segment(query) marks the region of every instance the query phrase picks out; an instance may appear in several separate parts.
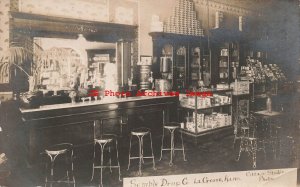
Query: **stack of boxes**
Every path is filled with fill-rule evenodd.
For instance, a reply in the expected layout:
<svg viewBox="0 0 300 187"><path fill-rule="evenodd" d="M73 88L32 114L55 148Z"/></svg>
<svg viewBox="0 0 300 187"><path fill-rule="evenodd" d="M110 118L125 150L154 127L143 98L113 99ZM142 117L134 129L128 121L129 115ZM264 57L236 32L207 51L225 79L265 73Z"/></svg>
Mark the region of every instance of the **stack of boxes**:
<svg viewBox="0 0 300 187"><path fill-rule="evenodd" d="M223 113L214 113L210 115L200 114L202 113L197 113L193 112L193 117L189 117L189 122L186 123L186 129L191 132L195 132L194 133L203 131L205 129L210 129L220 127L227 126L231 125L231 115ZM196 125L197 127L197 132L196 129Z"/></svg>
<svg viewBox="0 0 300 187"><path fill-rule="evenodd" d="M230 84L230 88L234 89L233 90L233 93L237 95L240 94L249 94L250 92L250 82L248 81L236 81Z"/></svg>
<svg viewBox="0 0 300 187"><path fill-rule="evenodd" d="M177 3L174 10L173 10L171 18L170 16L164 26L164 32L180 34L188 35L203 36L204 36L203 29L201 28L201 24L199 20L197 20L196 13L193 2L189 0L177 0Z"/></svg>
<svg viewBox="0 0 300 187"><path fill-rule="evenodd" d="M210 97L197 97L197 109L201 109L210 107L222 105L227 104L231 104L231 98L227 96L219 95L215 94L214 96ZM195 98L193 97L188 97L187 102L186 104L191 107L195 107Z"/></svg>
<svg viewBox="0 0 300 187"><path fill-rule="evenodd" d="M158 15L153 15L152 17L151 28L151 32L163 32L163 23L164 22L160 21L160 19Z"/></svg>

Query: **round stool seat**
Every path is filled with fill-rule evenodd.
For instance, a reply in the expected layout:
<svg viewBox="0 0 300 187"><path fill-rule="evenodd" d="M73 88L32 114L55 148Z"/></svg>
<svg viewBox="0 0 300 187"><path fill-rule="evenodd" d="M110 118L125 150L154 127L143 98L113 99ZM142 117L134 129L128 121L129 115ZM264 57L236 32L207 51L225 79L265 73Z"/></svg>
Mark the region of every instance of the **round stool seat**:
<svg viewBox="0 0 300 187"><path fill-rule="evenodd" d="M241 127L242 130L249 130L251 128L247 127Z"/></svg>
<svg viewBox="0 0 300 187"><path fill-rule="evenodd" d="M180 127L176 126L164 126L164 128L172 130L174 130Z"/></svg>
<svg viewBox="0 0 300 187"><path fill-rule="evenodd" d="M180 123L175 122L171 122L166 124L165 123L164 128L172 130L176 129L180 127Z"/></svg>
<svg viewBox="0 0 300 187"><path fill-rule="evenodd" d="M112 140L116 139L116 135L110 134L105 134L100 137L98 138L95 138L95 142L99 143L100 144L108 143L114 141Z"/></svg>
<svg viewBox="0 0 300 187"><path fill-rule="evenodd" d="M146 135L150 133L150 129L143 127L141 128L135 129L131 131L131 134L137 136L142 136Z"/></svg>
<svg viewBox="0 0 300 187"><path fill-rule="evenodd" d="M113 139L95 139L96 142L100 144L102 144L112 142Z"/></svg>
<svg viewBox="0 0 300 187"><path fill-rule="evenodd" d="M246 139L250 139L248 140L253 141L257 140L257 138L251 138L253 137L249 138Z"/></svg>
<svg viewBox="0 0 300 187"><path fill-rule="evenodd" d="M46 148L45 152L50 155L57 155L66 153L67 151L71 149L73 145L68 143L63 143L61 144L57 144L52 146L48 148Z"/></svg>
<svg viewBox="0 0 300 187"><path fill-rule="evenodd" d="M289 136L285 137L291 140L295 139L291 136Z"/></svg>

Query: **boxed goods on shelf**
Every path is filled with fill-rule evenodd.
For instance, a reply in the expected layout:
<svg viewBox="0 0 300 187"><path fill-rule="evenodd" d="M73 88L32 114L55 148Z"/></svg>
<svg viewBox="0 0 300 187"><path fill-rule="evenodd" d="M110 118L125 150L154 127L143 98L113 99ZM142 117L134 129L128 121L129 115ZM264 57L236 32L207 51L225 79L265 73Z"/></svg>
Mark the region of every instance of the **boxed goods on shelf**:
<svg viewBox="0 0 300 187"><path fill-rule="evenodd" d="M249 94L250 92L250 82L248 81L236 81L230 84L230 88L234 89L233 90L233 94Z"/></svg>
<svg viewBox="0 0 300 187"><path fill-rule="evenodd" d="M205 115L201 113L197 113L197 115L194 111L193 116L194 117L186 117L186 130L195 133L203 131L207 129L211 129L219 127L227 126L231 125L231 115L223 113L217 113L215 112L210 115Z"/></svg>
<svg viewBox="0 0 300 187"><path fill-rule="evenodd" d="M227 84L218 84L216 85L217 89L229 89L229 85Z"/></svg>

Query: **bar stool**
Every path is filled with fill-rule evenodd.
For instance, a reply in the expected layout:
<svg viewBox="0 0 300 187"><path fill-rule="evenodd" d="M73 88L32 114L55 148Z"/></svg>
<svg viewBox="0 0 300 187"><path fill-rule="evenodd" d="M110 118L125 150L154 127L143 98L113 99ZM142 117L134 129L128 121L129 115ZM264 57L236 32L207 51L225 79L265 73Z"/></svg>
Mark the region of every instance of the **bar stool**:
<svg viewBox="0 0 300 187"><path fill-rule="evenodd" d="M161 161L162 157L163 150L164 151L170 151L170 159L169 166L173 166L173 158L175 155L175 151L182 151L183 155L183 160L186 161L187 161L185 155L183 140L182 133L181 131L181 148L175 148L174 135L176 130L180 128L180 123L175 122L171 122L164 125L163 130L162 140L161 149L161 155L159 161ZM170 146L169 148L165 147L164 149L165 130L168 130L170 133L171 138L170 142Z"/></svg>
<svg viewBox="0 0 300 187"><path fill-rule="evenodd" d="M147 158L148 158L152 159L153 165L153 169L156 170L155 166L155 162L154 158L152 140L151 131L149 128L141 127L142 128L138 128L131 131L130 136L130 140L129 155L129 159L128 166L127 170L129 170L131 161L133 159L139 159L139 169L138 174L139 176L142 175L142 163L144 163L144 159ZM132 141L132 137L135 136L138 138L139 151L138 156L132 157L134 156L131 156ZM144 157L144 136L146 136L149 135L150 141L151 156Z"/></svg>
<svg viewBox="0 0 300 187"><path fill-rule="evenodd" d="M119 181L121 181L121 177L119 160L118 149L118 145L117 136L113 134L103 134L101 137L97 138L94 139L94 146L93 163L92 174L91 181L92 181L94 177L94 173L95 169L100 169L100 186L102 187L103 185L103 169L108 168L110 169L110 172L112 172L112 168L114 168L118 169L119 175ZM112 165L111 153L111 149L113 145L113 142L115 142L116 156L116 160L117 164L116 165ZM96 146L99 145L100 147L101 156L100 157L100 164L98 165L96 165ZM109 159L109 165L104 165L104 153L106 146L108 147Z"/></svg>
<svg viewBox="0 0 300 187"><path fill-rule="evenodd" d="M238 124L235 125L234 132L234 136L233 147L235 147L236 140L240 139L245 136L246 136L246 133L249 137L249 132L250 130L248 122L246 118L244 117L236 117L238 118L237 121Z"/></svg>
<svg viewBox="0 0 300 187"><path fill-rule="evenodd" d="M67 183L68 185L73 184L74 187L75 187L75 178L73 172L73 145L69 143L60 143L62 144L57 144L47 148L45 150L46 155L49 156L50 160L50 179L48 179L48 175L46 173L45 183L45 187L47 187L48 183L52 187L52 184L55 183ZM54 180L54 164L57 159L60 156L65 156L67 167L66 176L58 180ZM48 169L48 164L46 164L46 169Z"/></svg>
<svg viewBox="0 0 300 187"><path fill-rule="evenodd" d="M248 153L248 155L252 157L252 167L255 168L256 168L256 156L258 151L263 151L265 160L266 160L266 154L265 145L265 141L261 138L260 134L256 134L257 130L257 121L255 117L251 115L250 115L249 119L246 120L249 126L241 127L242 134L240 138L241 139L240 144L239 152L236 161L239 161L242 152L244 152ZM261 146L258 145L261 144Z"/></svg>
<svg viewBox="0 0 300 187"><path fill-rule="evenodd" d="M255 168L256 168L256 161L257 145L257 138L249 137L241 137L240 149L239 152L237 160L238 162L240 158L242 152L246 152L250 155L252 155L252 167Z"/></svg>
<svg viewBox="0 0 300 187"><path fill-rule="evenodd" d="M277 156L277 151L280 157L281 151L281 143L282 127L279 125L275 125L273 128L272 133L273 131L272 136L272 146L275 159L276 159L278 155Z"/></svg>

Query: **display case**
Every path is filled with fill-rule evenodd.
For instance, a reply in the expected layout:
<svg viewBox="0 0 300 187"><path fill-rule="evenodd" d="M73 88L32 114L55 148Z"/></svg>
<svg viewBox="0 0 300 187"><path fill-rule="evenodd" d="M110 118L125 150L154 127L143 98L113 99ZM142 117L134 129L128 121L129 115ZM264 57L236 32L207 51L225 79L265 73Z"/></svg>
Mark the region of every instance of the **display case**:
<svg viewBox="0 0 300 187"><path fill-rule="evenodd" d="M237 78L237 71L239 67L239 46L237 42L227 42L223 44L222 44L218 51L219 55L218 56L218 72L219 78L218 83L222 83L229 84L236 78Z"/></svg>
<svg viewBox="0 0 300 187"><path fill-rule="evenodd" d="M203 37L199 36L186 35L180 34L169 33L159 32L152 32L148 34L152 37L153 43L153 63L152 68L154 79L164 79L169 80L172 86L172 89L178 91L182 91L191 87L198 87L198 81L203 79L202 67L203 53L204 53L202 43Z"/></svg>
<svg viewBox="0 0 300 187"><path fill-rule="evenodd" d="M173 89L178 90L182 90L186 88L187 88L187 84L188 80L187 81L188 75L188 66L187 51L188 50L187 47L189 46L180 45L179 46L175 46L176 51L175 56L173 70L174 68L173 85Z"/></svg>
<svg viewBox="0 0 300 187"><path fill-rule="evenodd" d="M266 98L266 94L267 92L272 94L277 95L279 87L283 84L282 83L286 81L286 78L282 70L275 64L263 64L263 61L259 58L252 58L248 57L246 60L246 66L241 66L240 78L243 80L249 80L254 83L252 84L253 94L253 100L256 98Z"/></svg>
<svg viewBox="0 0 300 187"><path fill-rule="evenodd" d="M184 124L182 130L183 134L189 135L194 138L201 136L208 133L213 133L225 129L232 127L232 89L208 89L199 91L191 92L184 94L180 94L179 98L180 104L180 109L179 120Z"/></svg>
<svg viewBox="0 0 300 187"><path fill-rule="evenodd" d="M191 51L192 60L190 64L190 80L189 85L193 87L197 87L199 85L198 82L199 80L203 80L202 66L203 64L201 62L201 49L198 47L194 47L196 48L192 48Z"/></svg>
<svg viewBox="0 0 300 187"><path fill-rule="evenodd" d="M229 44L227 43L219 49L218 64L219 72L218 70L219 78L219 83L229 83L230 73L230 65L229 48Z"/></svg>
<svg viewBox="0 0 300 187"><path fill-rule="evenodd" d="M229 84L234 81L238 72L240 64L240 45L243 33L241 31L222 28L210 29L211 37L210 39L211 43L211 64L212 62L211 70L212 76L211 74L212 81L211 79L212 84Z"/></svg>

